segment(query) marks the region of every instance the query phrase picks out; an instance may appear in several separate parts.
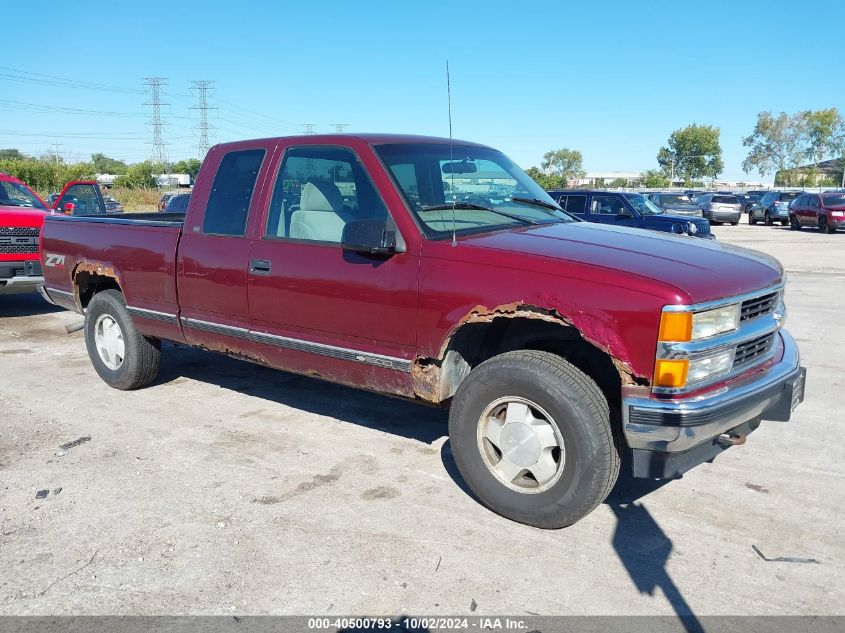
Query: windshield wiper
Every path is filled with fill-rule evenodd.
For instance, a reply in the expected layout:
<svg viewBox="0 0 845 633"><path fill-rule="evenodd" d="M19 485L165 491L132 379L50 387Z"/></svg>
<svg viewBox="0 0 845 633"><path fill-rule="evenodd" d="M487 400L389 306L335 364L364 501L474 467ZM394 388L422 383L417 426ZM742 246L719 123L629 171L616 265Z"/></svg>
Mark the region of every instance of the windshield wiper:
<svg viewBox="0 0 845 633"><path fill-rule="evenodd" d="M447 204L422 207L421 210L424 211L461 210L481 210L490 212L530 225L537 225L541 223L531 219L484 206L466 202L457 202L453 204Z"/></svg>
<svg viewBox="0 0 845 633"><path fill-rule="evenodd" d="M525 197L511 196L510 200L517 202L529 204L551 210L556 211L564 211L558 206L536 198Z"/></svg>

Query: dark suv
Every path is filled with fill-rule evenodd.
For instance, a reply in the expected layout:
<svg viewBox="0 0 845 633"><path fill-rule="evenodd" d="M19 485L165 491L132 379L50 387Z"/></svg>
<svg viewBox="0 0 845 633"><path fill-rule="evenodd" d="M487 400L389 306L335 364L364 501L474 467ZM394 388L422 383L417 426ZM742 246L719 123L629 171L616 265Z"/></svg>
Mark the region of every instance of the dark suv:
<svg viewBox="0 0 845 633"><path fill-rule="evenodd" d="M564 210L580 219L592 222L675 233L708 238L712 238L708 221L702 218L667 214L641 194L603 191L597 190L551 190L549 194Z"/></svg>

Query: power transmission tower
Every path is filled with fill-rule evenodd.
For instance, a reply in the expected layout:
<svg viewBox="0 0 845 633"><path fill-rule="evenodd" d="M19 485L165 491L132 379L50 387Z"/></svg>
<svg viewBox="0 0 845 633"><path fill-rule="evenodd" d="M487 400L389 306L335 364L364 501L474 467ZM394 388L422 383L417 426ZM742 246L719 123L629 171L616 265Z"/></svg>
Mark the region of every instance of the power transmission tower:
<svg viewBox="0 0 845 633"><path fill-rule="evenodd" d="M153 134L153 140L147 143L152 144L152 160L163 165L167 162L166 144L163 138L162 131L165 124L161 118L161 106L170 104L161 102L161 87L166 85L166 78L158 77L149 77L144 79L144 85L150 90L150 100L143 104L151 107L151 118L147 123L151 126Z"/></svg>
<svg viewBox="0 0 845 633"><path fill-rule="evenodd" d="M351 124L345 123L333 123L332 126L335 127L337 133L342 133L344 128L349 126Z"/></svg>
<svg viewBox="0 0 845 633"><path fill-rule="evenodd" d="M191 82L191 89L196 91L198 100L197 105L190 108L194 110L199 110L200 120L198 125L194 129L198 130L199 136L197 147L198 153L198 157L202 160L205 156L209 147L209 143L208 132L212 127L208 125L207 114L209 109L215 109L208 106L207 98L209 92L215 82L211 80L195 80Z"/></svg>
<svg viewBox="0 0 845 633"><path fill-rule="evenodd" d="M57 165L60 161L59 152L59 147L63 147L63 144L56 141L52 144L54 148L54 156L55 162Z"/></svg>
<svg viewBox="0 0 845 633"><path fill-rule="evenodd" d="M304 134L315 134L314 128L315 128L317 124L309 123L301 123L300 125L302 126Z"/></svg>

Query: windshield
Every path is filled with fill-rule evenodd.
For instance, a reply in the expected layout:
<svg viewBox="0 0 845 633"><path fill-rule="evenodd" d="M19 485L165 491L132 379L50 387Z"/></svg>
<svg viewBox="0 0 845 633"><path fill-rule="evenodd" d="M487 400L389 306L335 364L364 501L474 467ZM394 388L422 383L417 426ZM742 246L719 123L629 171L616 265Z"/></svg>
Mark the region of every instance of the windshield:
<svg viewBox="0 0 845 633"><path fill-rule="evenodd" d="M33 208L42 210L46 210L46 208L39 198L32 193L27 187L18 183L4 181L0 183L0 206L13 206Z"/></svg>
<svg viewBox="0 0 845 633"><path fill-rule="evenodd" d="M823 203L825 207L834 207L845 206L845 195L841 194L835 195L827 195L823 196Z"/></svg>
<svg viewBox="0 0 845 633"><path fill-rule="evenodd" d="M373 146L375 150L387 167L427 237L438 238L450 235L454 229L456 233L475 233L497 228L508 228L525 225L576 221L573 217L561 211L545 191L502 153L489 148L422 143L418 144L390 144Z"/></svg>
<svg viewBox="0 0 845 633"><path fill-rule="evenodd" d="M690 200L688 196L684 194L661 194L661 203L668 205L690 205Z"/></svg>
<svg viewBox="0 0 845 633"><path fill-rule="evenodd" d="M644 196L639 194L625 194L626 199L635 207L640 214L645 215L655 215L664 213L663 210L658 207Z"/></svg>
<svg viewBox="0 0 845 633"><path fill-rule="evenodd" d="M712 203L723 204L739 204L739 201L737 197L732 195L714 195L712 199Z"/></svg>

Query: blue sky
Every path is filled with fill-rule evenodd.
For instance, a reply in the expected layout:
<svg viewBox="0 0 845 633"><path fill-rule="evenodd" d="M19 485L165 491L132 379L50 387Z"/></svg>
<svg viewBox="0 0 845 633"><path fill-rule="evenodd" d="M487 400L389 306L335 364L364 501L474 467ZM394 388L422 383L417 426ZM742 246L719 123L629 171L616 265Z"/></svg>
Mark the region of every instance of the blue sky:
<svg viewBox="0 0 845 633"><path fill-rule="evenodd" d="M792 2L516 2L512 1L338 2L99 2L8 2L4 8L3 52L0 56L0 146L45 153L54 141L66 159L85 159L95 150L136 162L150 154L149 110L141 79L152 75L169 78L163 96L166 139L171 160L196 155L196 114L190 80L215 80L212 142L299 133L302 123L315 123L317 132L332 132L331 123L349 123L348 132L380 131L448 135L445 60L451 64L454 137L492 144L524 167L538 164L544 151L565 147L581 150L587 171L639 171L656 166L655 154L673 130L694 122L720 126L726 179L750 178L740 169L745 152L740 140L752 130L759 110L794 111L834 107L845 110L845 36L845 3L822 0L805 5ZM90 82L85 90L53 77Z"/></svg>

